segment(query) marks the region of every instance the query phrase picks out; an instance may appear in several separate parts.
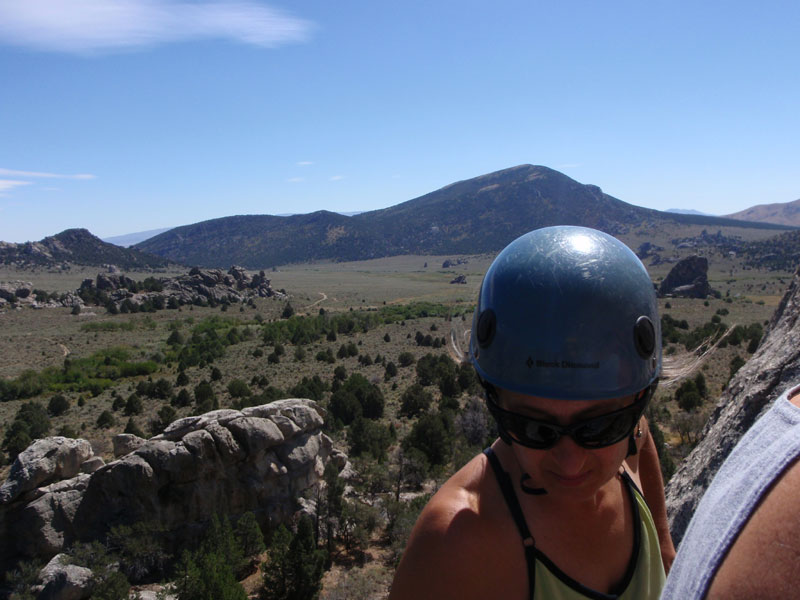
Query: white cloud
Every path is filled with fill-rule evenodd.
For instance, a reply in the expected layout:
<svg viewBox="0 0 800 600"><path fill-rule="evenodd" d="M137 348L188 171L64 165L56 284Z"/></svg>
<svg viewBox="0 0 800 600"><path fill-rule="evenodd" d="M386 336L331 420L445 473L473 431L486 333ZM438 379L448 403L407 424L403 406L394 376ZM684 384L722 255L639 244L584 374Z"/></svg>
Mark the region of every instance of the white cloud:
<svg viewBox="0 0 800 600"><path fill-rule="evenodd" d="M314 164L314 162L312 161L299 161L295 164L298 166L309 166Z"/></svg>
<svg viewBox="0 0 800 600"><path fill-rule="evenodd" d="M286 180L286 181L290 183L298 183L304 181L304 178L300 177L293 177Z"/></svg>
<svg viewBox="0 0 800 600"><path fill-rule="evenodd" d="M74 53L87 53L149 46L198 39L219 38L262 47L274 47L282 44L307 40L313 28L311 23L252 0L182 2L174 0L0 0L0 42L40 50Z"/></svg>
<svg viewBox="0 0 800 600"><path fill-rule="evenodd" d="M0 195L4 195L4 193L18 187L31 184L26 181L12 180L0 179Z"/></svg>
<svg viewBox="0 0 800 600"><path fill-rule="evenodd" d="M329 178L330 181L339 181L344 179L344 176L340 175L336 175Z"/></svg>
<svg viewBox="0 0 800 600"><path fill-rule="evenodd" d="M60 179L88 180L95 179L97 176L90 174L61 174L42 172L24 171L0 168L0 175L14 177L37 178Z"/></svg>

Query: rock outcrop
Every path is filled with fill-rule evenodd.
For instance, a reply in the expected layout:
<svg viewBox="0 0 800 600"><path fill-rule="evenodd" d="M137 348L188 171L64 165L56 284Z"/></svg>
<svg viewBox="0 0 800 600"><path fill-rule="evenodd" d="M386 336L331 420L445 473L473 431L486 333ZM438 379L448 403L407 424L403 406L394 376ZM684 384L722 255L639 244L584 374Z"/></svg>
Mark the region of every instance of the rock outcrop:
<svg viewBox="0 0 800 600"><path fill-rule="evenodd" d="M139 305L149 302L161 307L169 306L174 307L185 304L216 302L243 302L253 297L285 296L285 293L274 290L264 272L251 276L241 267L233 266L226 273L218 269L204 270L193 268L188 274L158 280L157 285L144 286L121 274L98 274L95 280L88 279L83 282L77 293L85 297L90 296L94 298L103 295L120 310L126 301Z"/></svg>
<svg viewBox="0 0 800 600"><path fill-rule="evenodd" d="M241 267L233 266L226 272L216 269L210 270L192 269L186 274L170 278L161 278L141 283L121 274L111 265L107 265L108 273L99 273L95 279L85 279L76 291L59 295L34 293L33 283L27 282L0 282L0 308L11 306L26 306L34 308L82 307L87 303L113 304L118 311L126 301L139 306L148 303L157 308L175 308L184 304L235 302L245 302L254 297L286 297L285 291L274 290L264 271L251 276Z"/></svg>
<svg viewBox="0 0 800 600"><path fill-rule="evenodd" d="M290 399L238 410L221 410L176 420L163 433L137 446L132 452L89 473L79 473L81 465L69 460L69 468L47 467L45 477L36 469L15 463L0 502L0 573L4 573L19 559L49 560L74 542L100 539L115 525L154 521L170 532L167 544L176 548L190 540L214 514L225 514L233 518L252 510L262 525L283 522L297 511L297 498L320 481L327 461L332 461L343 470L347 457L333 448L331 439L322 433L323 410L312 400ZM66 438L41 439L20 455L21 458L38 446L63 448ZM91 450L85 458L83 464L92 461ZM83 447L84 440L69 440ZM59 475L68 479L53 481Z"/></svg>
<svg viewBox="0 0 800 600"><path fill-rule="evenodd" d="M81 439L74 439L58 436L37 440L19 455L12 466L8 479L0 488L0 504L8 504L24 493L55 481L72 478L78 474L83 463L92 457L93 451L89 442Z"/></svg>
<svg viewBox="0 0 800 600"><path fill-rule="evenodd" d="M800 346L797 342L800 337L800 268L795 274L790 286L770 321L760 346L748 362L738 371L721 396L700 437L701 441L684 461L667 486L667 506L673 538L676 544L680 541L697 504L724 460L742 436L759 416L789 387L800 382Z"/></svg>
<svg viewBox="0 0 800 600"><path fill-rule="evenodd" d="M10 282L0 283L0 300L8 302L16 302L31 295L33 291L33 285L31 282L16 281Z"/></svg>
<svg viewBox="0 0 800 600"><path fill-rule="evenodd" d="M707 278L708 268L708 258L696 256L688 256L676 263L662 282L658 290L660 296L678 296L694 298L705 298L712 292Z"/></svg>

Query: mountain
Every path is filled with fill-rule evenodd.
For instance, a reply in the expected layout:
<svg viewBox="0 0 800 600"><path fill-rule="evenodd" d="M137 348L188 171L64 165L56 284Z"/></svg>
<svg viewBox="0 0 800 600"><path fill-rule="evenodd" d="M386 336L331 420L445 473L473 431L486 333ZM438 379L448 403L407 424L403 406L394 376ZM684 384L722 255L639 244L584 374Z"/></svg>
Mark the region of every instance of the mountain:
<svg viewBox="0 0 800 600"><path fill-rule="evenodd" d="M68 229L54 236L47 237L38 242L12 243L0 242L0 264L12 265L22 267L54 265L60 263L69 263L90 266L115 265L122 269L164 268L173 262L167 258L145 253L139 250L122 248L105 242L93 235L85 229Z"/></svg>
<svg viewBox="0 0 800 600"><path fill-rule="evenodd" d="M537 227L564 224L590 226L618 236L643 223L654 225L667 224L750 227L787 229L776 225L756 225L718 217L676 214L638 207L604 194L599 187L580 183L554 170L542 166L522 165L452 184L418 198L385 209L367 212L350 217L326 211L284 217L257 215L227 217L176 228L138 244L136 248L186 264L208 267L226 267L234 264L256 269L294 262L321 260L359 260L405 254L465 254L497 251L515 238Z"/></svg>
<svg viewBox="0 0 800 600"><path fill-rule="evenodd" d="M146 240L160 234L170 230L172 228L160 228L162 229L157 229L115 236L103 239L102 241L126 248Z"/></svg>
<svg viewBox="0 0 800 600"><path fill-rule="evenodd" d="M791 202L767 204L754 206L743 211L727 215L728 218L800 227L800 199Z"/></svg>
<svg viewBox="0 0 800 600"><path fill-rule="evenodd" d="M688 209L670 208L666 212L671 213L686 214L693 215L714 216L692 209Z"/></svg>

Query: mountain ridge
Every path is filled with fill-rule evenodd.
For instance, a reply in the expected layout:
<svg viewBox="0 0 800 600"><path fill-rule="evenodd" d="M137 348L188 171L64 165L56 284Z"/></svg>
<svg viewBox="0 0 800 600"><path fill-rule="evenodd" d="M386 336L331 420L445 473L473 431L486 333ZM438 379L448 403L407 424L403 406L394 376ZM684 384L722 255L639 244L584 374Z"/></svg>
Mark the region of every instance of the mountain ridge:
<svg viewBox="0 0 800 600"><path fill-rule="evenodd" d="M726 216L728 218L759 222L794 226L800 228L800 199L785 203L774 203L758 205L749 208Z"/></svg>
<svg viewBox="0 0 800 600"><path fill-rule="evenodd" d="M237 215L179 227L138 244L136 248L186 264L217 268L235 264L251 268L265 268L288 263L321 260L350 261L406 254L466 254L497 251L519 235L538 227L567 224L593 227L617 236L644 223L665 223L786 229L778 225L759 225L718 217L668 213L635 206L606 194L598 186L582 184L557 171L543 166L519 165L513 167L452 183L432 192L390 207L366 212L350 217L327 211L284 217L264 215Z"/></svg>
<svg viewBox="0 0 800 600"><path fill-rule="evenodd" d="M167 258L146 253L136 249L126 249L104 241L82 228L73 228L45 238L37 242L14 243L0 242L0 264L24 267L52 265L60 263L70 263L90 266L113 265L125 269L154 269L165 268L174 262Z"/></svg>
<svg viewBox="0 0 800 600"><path fill-rule="evenodd" d="M355 261L407 254L436 255L496 252L518 236L538 227L569 224L592 227L620 237L632 232L647 235L662 229L687 226L753 228L780 231L795 229L786 225L748 222L732 218L659 211L633 205L604 193L600 187L582 183L546 166L520 165L452 183L413 199L389 207L350 215L323 210L305 214L276 215L235 215L172 228L126 249L101 240L84 229L70 229L37 242L19 244L0 242L0 263L25 267L68 263L98 266L113 264L124 269L159 269L171 264L228 269L232 264L258 270L285 264L319 261Z"/></svg>

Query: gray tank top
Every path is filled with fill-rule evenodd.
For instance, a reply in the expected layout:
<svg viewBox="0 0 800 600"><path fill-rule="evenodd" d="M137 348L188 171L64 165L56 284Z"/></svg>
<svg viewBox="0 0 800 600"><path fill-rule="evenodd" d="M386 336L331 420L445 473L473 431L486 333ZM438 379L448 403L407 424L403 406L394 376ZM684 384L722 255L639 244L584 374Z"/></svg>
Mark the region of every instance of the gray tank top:
<svg viewBox="0 0 800 600"><path fill-rule="evenodd" d="M730 547L746 523L754 509L771 485L800 454L800 409L787 400L794 388L781 395L774 404L745 434L725 461L698 505L679 547L660 599L690 600L704 598L715 575Z"/></svg>

